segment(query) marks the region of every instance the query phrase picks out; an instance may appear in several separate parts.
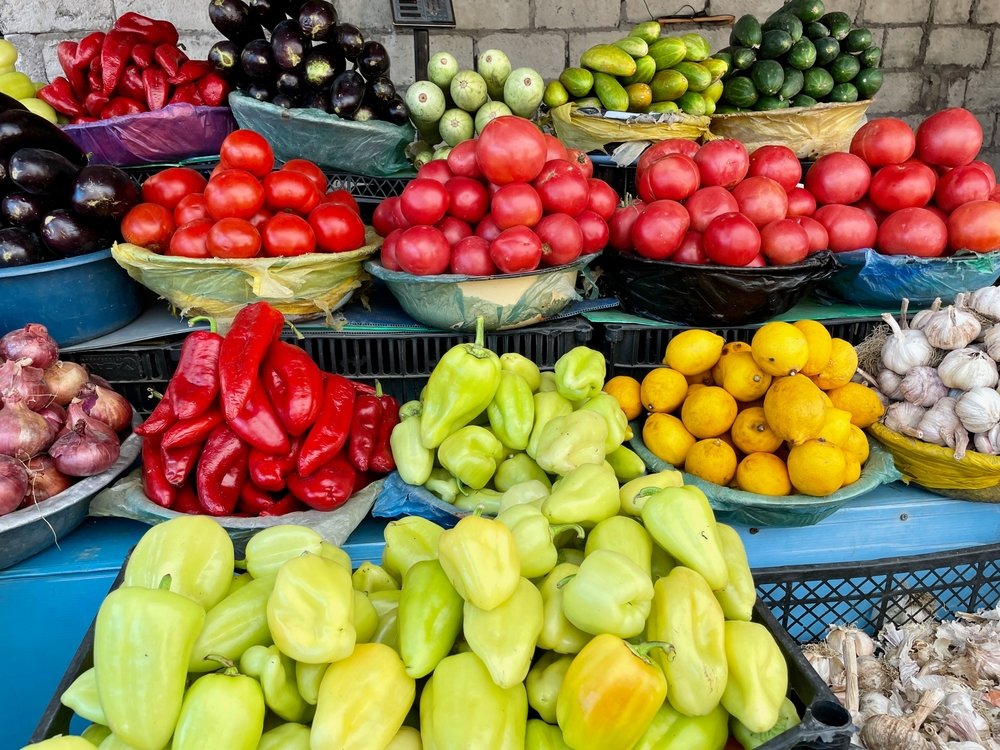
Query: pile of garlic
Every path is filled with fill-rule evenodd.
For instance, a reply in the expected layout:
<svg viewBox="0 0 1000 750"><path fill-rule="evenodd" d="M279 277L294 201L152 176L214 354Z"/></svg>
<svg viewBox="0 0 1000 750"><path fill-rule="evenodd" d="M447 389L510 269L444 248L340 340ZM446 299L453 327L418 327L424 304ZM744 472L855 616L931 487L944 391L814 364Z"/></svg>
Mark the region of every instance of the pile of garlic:
<svg viewBox="0 0 1000 750"><path fill-rule="evenodd" d="M853 741L867 750L1000 750L1000 613L1000 608L977 614L958 614L955 620L911 622L899 627L889 622L875 640L855 627L834 626L823 643L803 646L804 655L851 713L858 732Z"/></svg>
<svg viewBox="0 0 1000 750"><path fill-rule="evenodd" d="M955 459L961 459L969 448L988 455L1000 455L1000 394L998 390L1000 350L1000 288L990 286L957 296L955 304L942 308L938 299L930 309L918 312L908 324L906 317L908 301L904 299L899 322L887 313L881 315L891 329L881 348L881 369L873 381L888 407L881 421L888 428L931 444L953 448Z"/></svg>

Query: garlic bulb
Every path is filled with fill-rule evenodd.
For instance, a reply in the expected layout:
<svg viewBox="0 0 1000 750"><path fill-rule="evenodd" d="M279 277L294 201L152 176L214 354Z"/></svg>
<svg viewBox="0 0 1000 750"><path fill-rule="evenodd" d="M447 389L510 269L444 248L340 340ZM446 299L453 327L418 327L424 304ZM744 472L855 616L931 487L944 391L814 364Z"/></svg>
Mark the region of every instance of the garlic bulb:
<svg viewBox="0 0 1000 750"><path fill-rule="evenodd" d="M996 363L986 354L970 348L964 348L949 352L938 366L938 373L943 383L950 388L958 388L966 391L979 387L995 387L1000 379Z"/></svg>
<svg viewBox="0 0 1000 750"><path fill-rule="evenodd" d="M943 300L939 297L934 300L932 305L929 309L917 312L910 321L909 327L918 330L922 330L931 317L939 311ZM909 301L904 298L904 312Z"/></svg>
<svg viewBox="0 0 1000 750"><path fill-rule="evenodd" d="M969 299L969 306L979 314L992 319L996 321L1000 321L1000 288L993 286L989 286L973 291Z"/></svg>
<svg viewBox="0 0 1000 750"><path fill-rule="evenodd" d="M873 656L859 656L857 661L858 681L859 689L864 693L881 693L890 688L892 681L881 660Z"/></svg>
<svg viewBox="0 0 1000 750"><path fill-rule="evenodd" d="M1000 423L988 431L974 435L974 447L977 452L987 455L996 455L1000 454Z"/></svg>
<svg viewBox="0 0 1000 750"><path fill-rule="evenodd" d="M934 354L934 349L921 331L908 328L904 317L902 327L889 313L883 313L881 317L889 325L893 332L884 343L881 354L882 362L885 367L900 375L906 375L913 367L926 366L930 363Z"/></svg>
<svg viewBox="0 0 1000 750"><path fill-rule="evenodd" d="M986 351L989 356L996 361L1000 359L1000 324L992 326L986 330L983 340L986 347Z"/></svg>
<svg viewBox="0 0 1000 750"><path fill-rule="evenodd" d="M903 396L899 389L903 378L898 374L887 368L883 368L879 372L877 376L878 389L886 396L890 399L895 401L902 400Z"/></svg>
<svg viewBox="0 0 1000 750"><path fill-rule="evenodd" d="M957 400L955 412L964 427L972 433L985 433L1000 424L1000 394L992 388L984 387L979 387L970 390Z"/></svg>
<svg viewBox="0 0 1000 750"><path fill-rule="evenodd" d="M964 428L955 412L957 400L951 397L945 397L939 401L927 411L915 429L903 430L903 433L928 443L954 448L956 461L964 457L969 441L968 431Z"/></svg>
<svg viewBox="0 0 1000 750"><path fill-rule="evenodd" d="M947 395L948 389L941 380L935 368L925 366L913 368L901 381L899 389L904 399L909 402L924 407L929 407Z"/></svg>
<svg viewBox="0 0 1000 750"><path fill-rule="evenodd" d="M926 413L925 408L907 401L899 401L889 405L882 419L882 423L889 429L899 433L908 434L907 430L915 430Z"/></svg>
<svg viewBox="0 0 1000 750"><path fill-rule="evenodd" d="M932 315L928 319L922 330L929 343L936 348L948 350L960 349L972 343L980 333L981 327L980 321L960 304L956 306L951 306Z"/></svg>
<svg viewBox="0 0 1000 750"><path fill-rule="evenodd" d="M867 633L855 627L838 625L831 628L826 638L827 645L837 653L843 653L844 640L850 639L854 641L855 650L858 657L870 656L874 654L875 642Z"/></svg>

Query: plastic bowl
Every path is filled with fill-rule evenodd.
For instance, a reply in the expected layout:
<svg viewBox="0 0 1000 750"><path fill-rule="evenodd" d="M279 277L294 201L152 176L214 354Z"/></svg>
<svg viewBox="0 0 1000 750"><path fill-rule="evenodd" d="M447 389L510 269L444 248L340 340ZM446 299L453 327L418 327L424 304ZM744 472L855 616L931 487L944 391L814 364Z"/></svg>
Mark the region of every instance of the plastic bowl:
<svg viewBox="0 0 1000 750"><path fill-rule="evenodd" d="M782 266L742 267L685 264L649 259L618 253L606 253L600 264L608 271L607 277L626 311L640 316L670 323L694 326L731 326L765 321L792 308L820 282L833 274L836 265L831 253L823 252L811 256L799 264Z"/></svg>
<svg viewBox="0 0 1000 750"><path fill-rule="evenodd" d="M32 323L43 323L60 346L67 346L90 340L116 330L136 319L142 311L139 288L116 263L109 249L72 258L4 269L0 269L0 333Z"/></svg>
<svg viewBox="0 0 1000 750"><path fill-rule="evenodd" d="M444 330L475 331L477 317L484 317L486 330L504 330L518 328L538 323L557 314L571 302L580 298L575 288L579 272L592 262L600 253L578 257L573 263L528 272L480 277L452 274L420 276L385 269L378 261L369 261L364 265L371 275L383 281L408 314L423 325Z"/></svg>

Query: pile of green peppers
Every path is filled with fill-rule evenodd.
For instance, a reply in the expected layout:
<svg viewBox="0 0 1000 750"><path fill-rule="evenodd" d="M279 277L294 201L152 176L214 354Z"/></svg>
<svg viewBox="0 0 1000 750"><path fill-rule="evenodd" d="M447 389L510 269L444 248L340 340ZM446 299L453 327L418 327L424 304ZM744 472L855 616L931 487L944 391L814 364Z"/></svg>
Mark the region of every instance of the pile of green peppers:
<svg viewBox="0 0 1000 750"><path fill-rule="evenodd" d="M515 484L502 495L496 519L472 513L447 530L424 518L408 517L387 524L382 562L354 568L347 554L304 526L284 525L262 530L248 542L245 561L236 561L228 534L208 516L181 517L151 528L137 545L126 567L124 583L102 603L96 622L93 665L62 694L62 701L91 724L81 737L58 737L34 746L51 749L170 750L419 750L723 750L732 735L746 750L757 747L799 721L788 697L787 663L768 629L750 621L756 594L743 545L735 530L717 522L705 496L670 470L620 483L600 464L584 463L567 472L551 488L535 478Z"/></svg>

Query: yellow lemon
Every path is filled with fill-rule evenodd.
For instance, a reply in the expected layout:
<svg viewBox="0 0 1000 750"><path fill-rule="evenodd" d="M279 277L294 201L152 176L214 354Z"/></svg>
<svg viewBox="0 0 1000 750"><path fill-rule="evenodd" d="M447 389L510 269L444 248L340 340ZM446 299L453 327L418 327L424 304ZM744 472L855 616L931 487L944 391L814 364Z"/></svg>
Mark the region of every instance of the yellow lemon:
<svg viewBox="0 0 1000 750"><path fill-rule="evenodd" d="M859 479L861 474L861 465L855 456L845 452L845 475L841 486L846 486L853 483Z"/></svg>
<svg viewBox="0 0 1000 750"><path fill-rule="evenodd" d="M744 453L770 453L778 449L783 442L771 429L766 420L763 407L752 407L739 412L731 428L731 436L736 447Z"/></svg>
<svg viewBox="0 0 1000 750"><path fill-rule="evenodd" d="M851 423L861 428L869 426L879 419L885 411L885 407L874 390L859 383L851 382L827 392L836 408L851 412Z"/></svg>
<svg viewBox="0 0 1000 750"><path fill-rule="evenodd" d="M827 390L839 387L851 381L858 367L858 358L854 347L848 342L839 338L832 338L831 343L831 349L830 358L819 373L811 377L815 384L822 389Z"/></svg>
<svg viewBox="0 0 1000 750"><path fill-rule="evenodd" d="M730 429L737 415L737 407L735 399L720 386L705 386L690 390L681 408L681 420L689 432L696 437L701 439L718 437Z"/></svg>
<svg viewBox="0 0 1000 750"><path fill-rule="evenodd" d="M850 436L851 418L851 413L841 409L835 408L828 408L826 414L824 424L818 436L819 437L840 447L844 448Z"/></svg>
<svg viewBox="0 0 1000 750"><path fill-rule="evenodd" d="M713 373L714 372L714 368L712 369L690 375L685 376L687 381L691 385L715 385L716 383Z"/></svg>
<svg viewBox="0 0 1000 750"><path fill-rule="evenodd" d="M802 367L807 363L809 355L807 338L797 327L785 322L775 321L763 325L754 335L751 344L751 354L763 371L774 376L793 375L801 371Z"/></svg>
<svg viewBox="0 0 1000 750"><path fill-rule="evenodd" d="M766 452L750 453L739 463L736 473L736 484L742 491L771 496L781 496L791 494L791 484L785 463L778 457L771 453Z"/></svg>
<svg viewBox="0 0 1000 750"><path fill-rule="evenodd" d="M680 419L668 414L654 413L648 417L643 427L642 435L643 441L649 450L660 459L675 466L683 465L688 452L697 440L684 426Z"/></svg>
<svg viewBox="0 0 1000 750"><path fill-rule="evenodd" d="M823 426L827 407L823 393L804 375L795 375L777 379L765 395L763 407L767 423L779 438L798 444L817 437Z"/></svg>
<svg viewBox="0 0 1000 750"><path fill-rule="evenodd" d="M849 436L844 446L841 446L845 452L853 456L858 460L860 464L864 464L868 460L870 449L869 442L866 434L862 429L852 424L849 431Z"/></svg>
<svg viewBox="0 0 1000 750"><path fill-rule="evenodd" d="M806 338L808 349L808 357L801 370L802 374L809 376L819 374L830 358L832 337L829 332L823 324L814 320L799 320L792 325L800 330Z"/></svg>
<svg viewBox="0 0 1000 750"><path fill-rule="evenodd" d="M712 377L715 384L721 384L723 379L723 370L724 364L728 356L740 352L750 352L750 344L741 341L727 342L723 347L718 361L713 367L711 371Z"/></svg>
<svg viewBox="0 0 1000 750"><path fill-rule="evenodd" d="M788 454L787 465L790 481L797 491L803 494L814 496L826 496L840 488L844 479L846 468L845 452L837 446L823 440L813 439L792 447Z"/></svg>
<svg viewBox="0 0 1000 750"><path fill-rule="evenodd" d="M737 465L736 453L728 443L718 438L697 441L689 450L685 461L684 470L707 481L723 486L728 486L735 476Z"/></svg>
<svg viewBox="0 0 1000 750"><path fill-rule="evenodd" d="M747 402L764 396L772 382L772 376L761 369L750 352L743 351L729 355L723 368L723 379L719 384L737 400Z"/></svg>
<svg viewBox="0 0 1000 750"><path fill-rule="evenodd" d="M698 329L688 329L674 336L667 345L663 362L685 375L693 375L710 370L718 360L725 342L723 338L709 331Z"/></svg>
<svg viewBox="0 0 1000 750"><path fill-rule="evenodd" d="M673 411L681 405L688 392L688 382L682 374L668 367L663 367L652 370L644 377L640 389L640 402L650 413L668 413Z"/></svg>
<svg viewBox="0 0 1000 750"><path fill-rule="evenodd" d="M639 382L634 378L627 376L615 376L605 383L603 391L615 398L623 412L630 421L637 418L642 412L643 403L641 399L641 387Z"/></svg>

